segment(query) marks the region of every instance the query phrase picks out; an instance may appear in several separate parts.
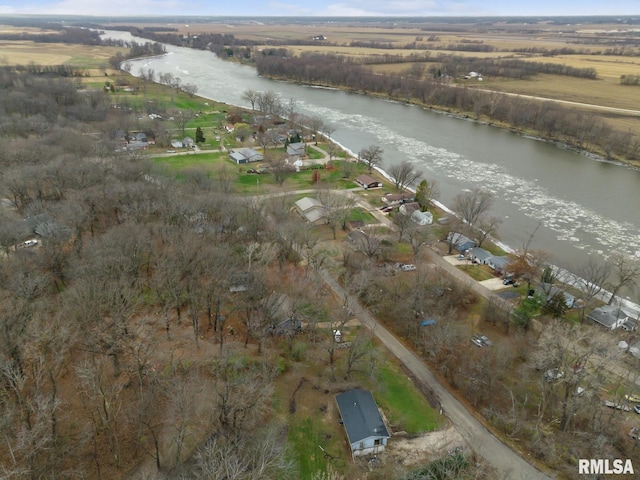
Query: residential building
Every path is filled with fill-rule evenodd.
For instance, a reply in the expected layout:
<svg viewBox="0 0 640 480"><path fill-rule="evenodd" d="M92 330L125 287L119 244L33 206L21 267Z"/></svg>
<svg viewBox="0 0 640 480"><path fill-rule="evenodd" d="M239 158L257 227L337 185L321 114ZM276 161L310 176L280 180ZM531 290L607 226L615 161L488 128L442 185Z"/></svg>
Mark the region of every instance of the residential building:
<svg viewBox="0 0 640 480"><path fill-rule="evenodd" d="M591 311L587 316L589 320L608 329L613 330L621 326L630 320L630 316L617 305L605 305Z"/></svg>
<svg viewBox="0 0 640 480"><path fill-rule="evenodd" d="M382 187L382 182L373 178L369 175L365 174L361 174L355 179L356 183L365 189L369 189L380 188Z"/></svg>
<svg viewBox="0 0 640 480"><path fill-rule="evenodd" d="M327 218L326 208L325 207L320 200L310 197L305 197L295 202L295 207L299 214L303 216L309 223L318 224L325 222Z"/></svg>
<svg viewBox="0 0 640 480"><path fill-rule="evenodd" d="M421 226L427 225L431 225L433 222L433 215L427 211L423 212L419 210L414 210L411 215L411 220L417 224Z"/></svg>
<svg viewBox="0 0 640 480"><path fill-rule="evenodd" d="M336 400L340 414L342 423L345 429L353 457L370 454L375 454L383 451L391 435L386 427L373 397L369 391L356 389L347 391L336 396Z"/></svg>

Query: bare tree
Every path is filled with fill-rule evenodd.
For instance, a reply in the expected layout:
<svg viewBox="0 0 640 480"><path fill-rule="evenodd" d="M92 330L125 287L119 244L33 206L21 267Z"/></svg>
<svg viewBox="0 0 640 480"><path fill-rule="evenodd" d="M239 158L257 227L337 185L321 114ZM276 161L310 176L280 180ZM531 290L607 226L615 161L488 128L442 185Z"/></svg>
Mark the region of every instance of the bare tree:
<svg viewBox="0 0 640 480"><path fill-rule="evenodd" d="M322 190L318 192L318 198L322 203L325 209L325 213L327 217L327 222L333 232L333 236L336 240L336 232L337 228L346 229L347 222L356 203L356 201L354 197L348 194L337 193L329 190Z"/></svg>
<svg viewBox="0 0 640 480"><path fill-rule="evenodd" d="M583 303L580 309L580 321L584 322L586 310L591 308L593 300L602 292L608 280L611 273L611 264L607 262L599 261L590 256L584 265L576 270L577 274L575 278L576 286L581 293Z"/></svg>
<svg viewBox="0 0 640 480"><path fill-rule="evenodd" d="M411 185L419 179L422 175L422 173L416 171L414 166L409 160L405 160L400 163L393 165L388 169L389 173L393 179L396 191L402 191L407 187Z"/></svg>
<svg viewBox="0 0 640 480"><path fill-rule="evenodd" d="M93 427L93 435L97 436L101 434L105 436L113 459L118 468L122 462L122 441L123 415L123 396L124 383L107 380L112 377L107 374L108 370L102 359L94 357L93 362L85 362L76 369L77 374L80 379L82 391L87 401L85 405Z"/></svg>
<svg viewBox="0 0 640 480"><path fill-rule="evenodd" d="M284 156L284 154L280 155L275 155L270 158L268 162L268 166L269 170L273 177L275 182L281 187L289 175L294 169L289 165Z"/></svg>
<svg viewBox="0 0 640 480"><path fill-rule="evenodd" d="M502 219L492 216L490 217L486 217L482 219L475 230L475 239L477 243L478 247L482 247L483 244L487 239L496 234L499 226L502 222Z"/></svg>
<svg viewBox="0 0 640 480"><path fill-rule="evenodd" d="M609 287L611 294L607 304L611 305L622 289L628 289L632 291L636 288L636 281L640 275L640 264L628 256L620 253L615 253L610 260L611 266L611 273Z"/></svg>
<svg viewBox="0 0 640 480"><path fill-rule="evenodd" d="M312 136L315 141L316 146L318 142L318 137L323 129L324 123L320 117L316 116L309 117L304 117L304 125L312 132Z"/></svg>
<svg viewBox="0 0 640 480"><path fill-rule="evenodd" d="M598 392L608 376L608 371L618 354L607 347L608 341L602 332L595 334L593 330L565 322L554 321L545 328L539 339L540 348L535 362L541 373L540 387L549 392L547 406L560 414L560 430L568 431L577 414L584 408L588 408L594 397L599 405Z"/></svg>
<svg viewBox="0 0 640 480"><path fill-rule="evenodd" d="M461 218L465 223L473 227L478 227L487 215L493 204L493 193L475 187L473 190L460 193L454 198L453 205L453 209Z"/></svg>
<svg viewBox="0 0 640 480"><path fill-rule="evenodd" d="M257 104L259 109L263 114L268 115L281 116L283 108L278 94L272 91L266 91L268 92L259 93L256 99Z"/></svg>
<svg viewBox="0 0 640 480"><path fill-rule="evenodd" d="M173 121L176 127L180 132L183 139L186 135L186 124L194 118L194 112L190 110L171 109L168 112L171 117L173 117Z"/></svg>
<svg viewBox="0 0 640 480"><path fill-rule="evenodd" d="M248 89L243 92L242 96L242 100L247 101L251 106L252 111L255 111L255 107L258 100L260 96L260 93L256 91L251 89Z"/></svg>
<svg viewBox="0 0 640 480"><path fill-rule="evenodd" d="M358 161L366 164L368 168L370 174L374 168L382 164L383 160L382 155L384 151L380 146L376 145L371 145L360 150L358 154Z"/></svg>

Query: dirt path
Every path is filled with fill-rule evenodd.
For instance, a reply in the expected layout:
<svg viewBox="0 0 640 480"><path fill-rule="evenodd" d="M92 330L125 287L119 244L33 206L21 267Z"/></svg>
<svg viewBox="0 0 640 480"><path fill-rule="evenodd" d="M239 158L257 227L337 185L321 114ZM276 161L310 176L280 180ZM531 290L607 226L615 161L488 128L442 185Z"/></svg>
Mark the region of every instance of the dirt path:
<svg viewBox="0 0 640 480"><path fill-rule="evenodd" d="M388 444L384 454L388 461L406 466L417 465L425 461L433 461L443 456L449 451L459 447L465 447L466 442L454 426L448 428L415 436L393 436L393 438Z"/></svg>

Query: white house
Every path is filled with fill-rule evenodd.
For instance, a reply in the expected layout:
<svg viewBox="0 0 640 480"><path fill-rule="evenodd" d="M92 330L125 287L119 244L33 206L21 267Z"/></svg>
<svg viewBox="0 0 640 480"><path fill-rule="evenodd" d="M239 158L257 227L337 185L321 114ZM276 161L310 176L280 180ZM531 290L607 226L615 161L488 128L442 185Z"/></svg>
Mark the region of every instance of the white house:
<svg viewBox="0 0 640 480"><path fill-rule="evenodd" d="M340 414L342 423L345 429L352 453L352 457L370 454L374 454L384 451L385 447L390 436L371 393L360 389L355 389L347 391L336 396L336 400Z"/></svg>
<svg viewBox="0 0 640 480"><path fill-rule="evenodd" d="M421 226L427 225L431 225L433 222L433 215L427 211L423 212L419 210L416 210L411 213L411 220L417 224Z"/></svg>

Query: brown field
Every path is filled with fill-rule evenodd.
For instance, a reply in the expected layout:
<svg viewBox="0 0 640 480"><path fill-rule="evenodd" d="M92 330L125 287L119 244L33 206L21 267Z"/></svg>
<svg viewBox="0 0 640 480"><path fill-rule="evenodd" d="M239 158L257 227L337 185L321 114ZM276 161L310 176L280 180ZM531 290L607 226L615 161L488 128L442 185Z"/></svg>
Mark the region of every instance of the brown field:
<svg viewBox="0 0 640 480"><path fill-rule="evenodd" d="M27 65L31 63L48 66L55 65L65 65L76 66L80 68L100 68L108 65L108 59L118 51L124 50L113 47L61 44L36 43L29 41L1 41L0 46L0 65Z"/></svg>
<svg viewBox="0 0 640 480"><path fill-rule="evenodd" d="M524 80L485 77L482 83L470 81L465 84L474 87L517 94L625 109L637 109L640 87L620 85L620 75L640 75L640 56L618 56L604 55L604 50L611 47L603 41L619 42L629 38L615 25L560 26L542 23L535 25L501 24L431 24L391 25L338 23L334 24L315 22L310 18L310 24L242 22L225 23L157 24L158 26L175 28L178 33L223 33L268 44L277 41L297 55L306 52L329 53L342 56L354 57L422 54L429 51L432 56L444 54L470 58L516 58L534 62L562 64L578 68L595 68L599 79L591 80L565 76L539 74ZM55 44L36 44L32 42L2 42L0 46L0 64L11 65L33 63L45 65L65 64L81 66L98 71L107 67L108 59L118 50L113 48ZM630 131L640 133L640 119L616 114L607 115L607 122ZM411 67L411 63L389 63L369 66L372 70L383 73L403 73ZM516 51L527 48L550 49L571 48L581 53L573 55L545 55ZM490 52L478 52L446 49L450 46L472 46L476 44L489 45L495 49ZM307 45L293 45L302 40L308 40L311 35L325 35L328 41ZM393 48L369 48L362 46L353 46L351 42L374 42L389 45ZM415 42L424 45L425 49L405 48ZM16 28L0 26L0 32L16 32ZM627 51L638 54L640 47L626 46ZM425 63L425 77L429 71L437 63Z"/></svg>

